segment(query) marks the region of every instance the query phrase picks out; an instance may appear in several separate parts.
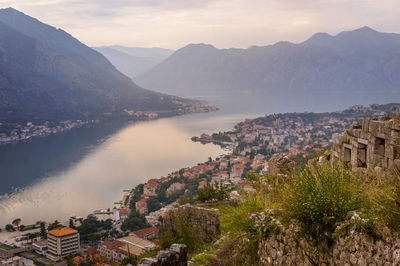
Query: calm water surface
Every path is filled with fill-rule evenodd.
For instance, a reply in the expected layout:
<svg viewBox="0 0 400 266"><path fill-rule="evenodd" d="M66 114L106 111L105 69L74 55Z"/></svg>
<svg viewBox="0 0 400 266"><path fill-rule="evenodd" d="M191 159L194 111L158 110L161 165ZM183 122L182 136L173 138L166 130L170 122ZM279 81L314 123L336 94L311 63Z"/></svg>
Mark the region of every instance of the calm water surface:
<svg viewBox="0 0 400 266"><path fill-rule="evenodd" d="M123 127L96 127L76 129L62 134L34 140L28 143L0 147L0 225L4 225L19 217L26 224L40 220L52 221L56 219L64 221L72 215L85 216L96 209L113 208L113 202L121 200L123 189L128 189L151 178L157 178L184 167L191 166L204 161L210 156L214 158L226 152L211 143L206 145L192 142L190 138L203 132L210 133L230 129L239 121L247 117L255 117L251 114L225 115L218 112L183 116L133 124Z"/></svg>

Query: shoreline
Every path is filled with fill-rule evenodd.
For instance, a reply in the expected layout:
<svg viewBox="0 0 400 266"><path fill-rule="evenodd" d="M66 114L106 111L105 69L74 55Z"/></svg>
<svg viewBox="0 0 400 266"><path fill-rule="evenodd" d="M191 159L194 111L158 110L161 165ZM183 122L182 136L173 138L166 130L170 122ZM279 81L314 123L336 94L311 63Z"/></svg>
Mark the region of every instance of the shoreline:
<svg viewBox="0 0 400 266"><path fill-rule="evenodd" d="M174 110L166 111L149 110L145 111L137 111L124 109L121 113L104 113L102 118L83 120L79 119L75 120L67 120L55 122L46 121L41 123L35 124L32 122L28 122L24 125L17 124L8 134L0 131L0 147L10 145L28 142L36 138L44 138L51 135L58 134L78 128L91 125L119 121L123 123L126 123L157 120L158 119L185 115L190 114L214 112L219 110L217 107L209 105L206 102L193 100L192 105L185 105L180 108ZM4 124L0 123L0 129Z"/></svg>
<svg viewBox="0 0 400 266"><path fill-rule="evenodd" d="M93 208L88 209L84 212L79 211L77 212L71 212L63 217L57 217L48 219L44 218L45 219L37 218L38 220L43 220L47 222L53 222L54 219L58 219L60 221L64 224L64 223L68 222L69 217L77 215L86 218L86 215L91 214L96 210L102 209L106 209L110 208L111 209L115 206L119 206L113 204L112 205L113 201L121 201L122 197L121 193L116 192L119 194L109 204L103 205ZM176 118L185 116L190 115L200 115L209 113L211 114L216 112L212 111L207 111L209 112L195 113L184 113L177 115L166 115L164 112L163 116L151 119L138 119L133 121L131 120L127 120L123 121L123 126L128 126L134 124L138 122L145 122L159 120L167 119L176 117ZM93 125L84 125L83 128L88 127L93 127L91 126L99 127L104 122L100 122ZM6 224L12 222L10 221L4 220L4 224L0 224L3 229ZM26 223L36 223L32 220L27 218ZM4 201L10 194L5 193L3 199ZM147 182L147 180L142 180L138 183ZM39 138L34 138L28 142L37 139L41 139ZM16 143L10 145L17 145L22 143ZM127 186L123 186L120 191L121 191ZM176 165L172 168L176 170ZM111 127L114 125L109 123ZM67 132L62 132L61 135ZM59 142L61 137L58 137ZM169 171L173 170L171 168Z"/></svg>

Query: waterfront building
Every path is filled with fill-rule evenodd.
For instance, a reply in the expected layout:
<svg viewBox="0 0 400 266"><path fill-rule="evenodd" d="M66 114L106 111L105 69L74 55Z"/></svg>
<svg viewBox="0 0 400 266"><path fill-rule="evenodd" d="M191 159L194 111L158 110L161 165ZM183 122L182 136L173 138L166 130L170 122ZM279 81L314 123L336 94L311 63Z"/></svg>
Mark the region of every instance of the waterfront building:
<svg viewBox="0 0 400 266"><path fill-rule="evenodd" d="M40 240L42 241L38 241L32 244L32 246L36 253L40 254L41 255L46 255L48 248L48 241L46 240Z"/></svg>
<svg viewBox="0 0 400 266"><path fill-rule="evenodd" d="M0 265L5 266L24 266L22 258L18 256L14 256L14 257L7 258L2 260L0 260Z"/></svg>
<svg viewBox="0 0 400 266"><path fill-rule="evenodd" d="M116 209L114 212L115 221L119 221L122 220L122 221L128 218L129 216L129 210L127 208L123 208L121 209Z"/></svg>
<svg viewBox="0 0 400 266"><path fill-rule="evenodd" d="M78 231L68 227L63 227L65 228L60 228L54 229L48 232L48 250L46 256L50 259L54 261L58 261L63 257L71 254L75 254L80 248L80 237Z"/></svg>

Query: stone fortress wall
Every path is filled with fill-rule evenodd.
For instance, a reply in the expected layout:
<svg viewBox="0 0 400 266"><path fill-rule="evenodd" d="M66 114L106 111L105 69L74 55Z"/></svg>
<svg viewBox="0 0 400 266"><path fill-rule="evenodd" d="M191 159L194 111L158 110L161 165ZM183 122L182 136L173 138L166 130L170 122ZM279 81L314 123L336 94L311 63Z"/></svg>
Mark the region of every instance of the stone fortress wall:
<svg viewBox="0 0 400 266"><path fill-rule="evenodd" d="M333 145L331 151L331 162L340 161L354 168L361 168L372 169L378 171L384 171L396 169L400 169L400 113L394 113L393 117L365 118L361 125L357 124L353 124L351 128L341 135L334 136L333 141Z"/></svg>

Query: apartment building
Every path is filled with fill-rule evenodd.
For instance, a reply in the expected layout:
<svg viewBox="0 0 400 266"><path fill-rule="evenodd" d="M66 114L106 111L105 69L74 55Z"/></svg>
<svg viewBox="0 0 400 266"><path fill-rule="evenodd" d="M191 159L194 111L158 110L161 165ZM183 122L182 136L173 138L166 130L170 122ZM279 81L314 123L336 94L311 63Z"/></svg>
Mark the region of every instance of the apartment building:
<svg viewBox="0 0 400 266"><path fill-rule="evenodd" d="M68 227L63 227L65 228L60 228L54 229L48 232L48 249L46 255L48 258L54 261L58 261L63 257L68 255L76 253L80 248L80 237L78 231Z"/></svg>

